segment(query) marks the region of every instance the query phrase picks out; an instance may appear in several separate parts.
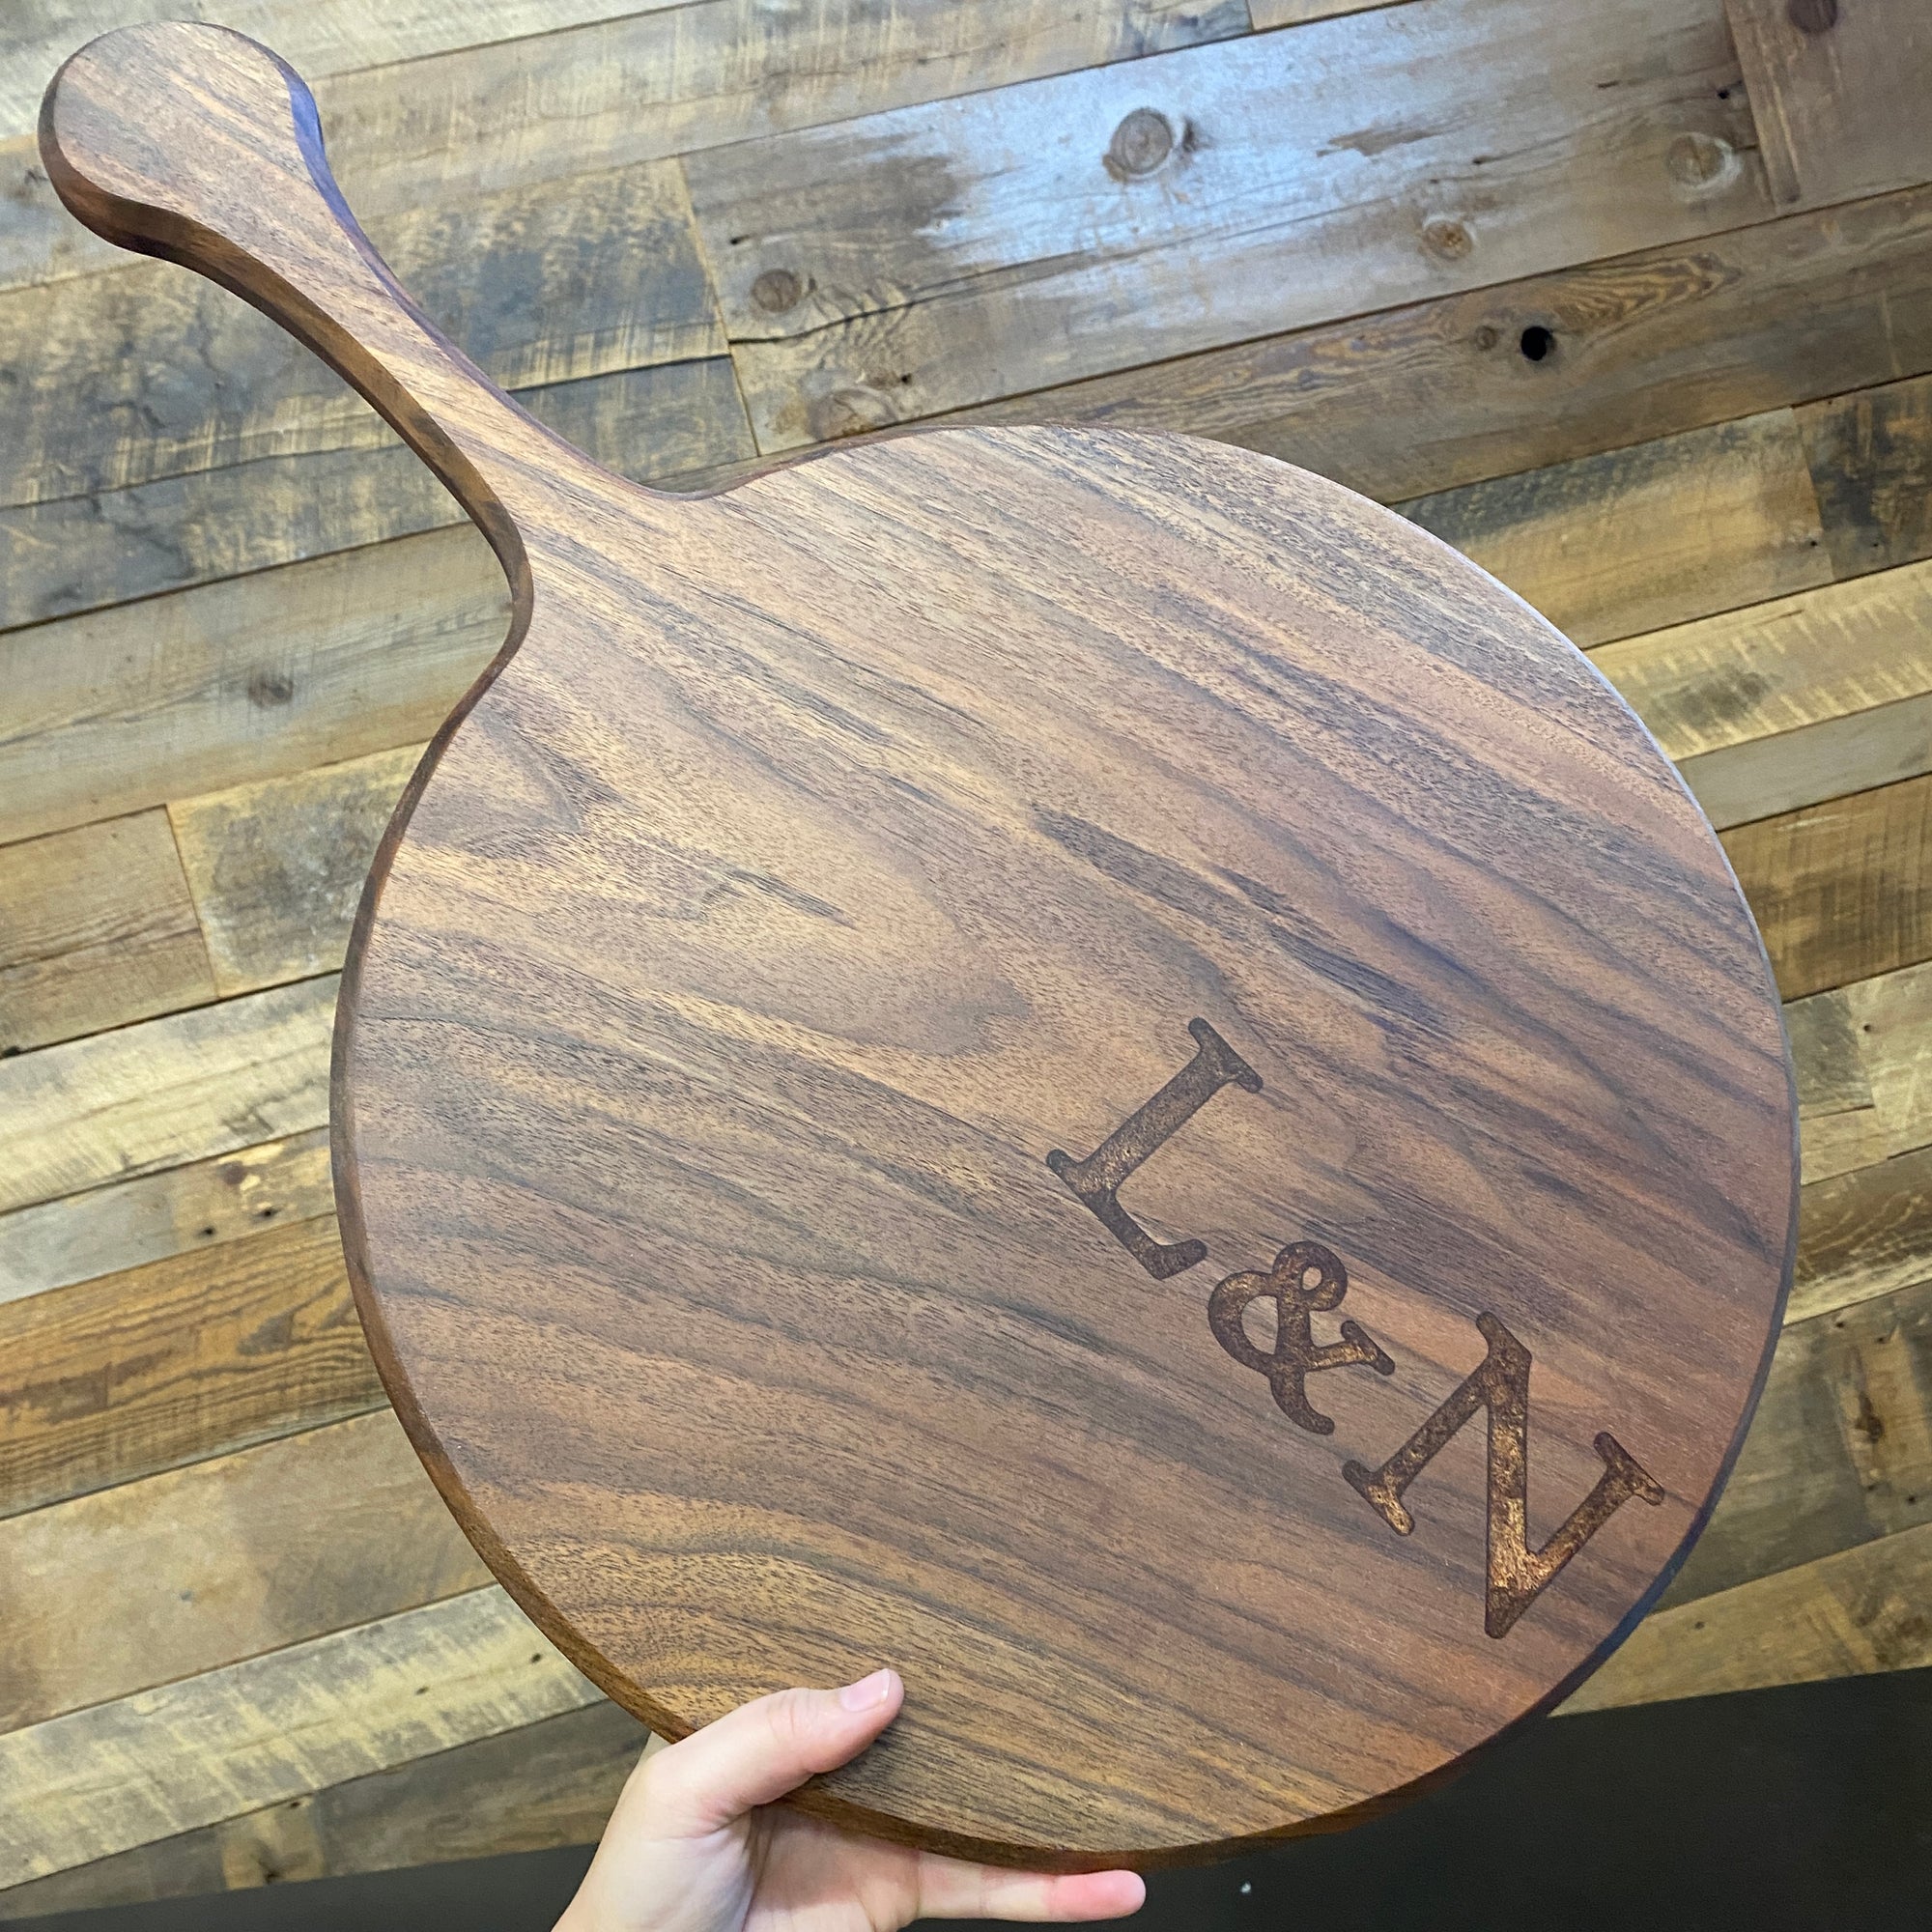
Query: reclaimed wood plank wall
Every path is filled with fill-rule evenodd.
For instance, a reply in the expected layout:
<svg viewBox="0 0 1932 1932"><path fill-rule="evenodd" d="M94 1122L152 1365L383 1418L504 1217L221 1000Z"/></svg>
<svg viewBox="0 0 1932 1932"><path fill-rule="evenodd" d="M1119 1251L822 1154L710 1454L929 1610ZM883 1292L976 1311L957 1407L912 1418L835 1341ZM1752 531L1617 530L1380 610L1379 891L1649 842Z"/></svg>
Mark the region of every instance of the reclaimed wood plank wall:
<svg viewBox="0 0 1932 1932"><path fill-rule="evenodd" d="M216 11L309 73L348 194L424 305L535 412L629 475L696 488L811 442L905 420L1066 420L1184 430L1280 454L1391 503L1480 560L1569 630L1646 719L1722 833L1790 1004L1806 1176L1797 1287L1764 1403L1722 1507L1663 1603L1573 1709L1932 1662L1932 19L1919 0L238 0ZM326 1073L334 980L361 871L420 745L501 639L506 598L483 544L367 409L257 315L179 270L107 250L58 211L31 142L40 89L72 44L149 11L144 0L81 0L0 20L0 1918L590 1838L643 1737L535 1637L453 1529L384 1405L348 1298L327 1187Z"/></svg>

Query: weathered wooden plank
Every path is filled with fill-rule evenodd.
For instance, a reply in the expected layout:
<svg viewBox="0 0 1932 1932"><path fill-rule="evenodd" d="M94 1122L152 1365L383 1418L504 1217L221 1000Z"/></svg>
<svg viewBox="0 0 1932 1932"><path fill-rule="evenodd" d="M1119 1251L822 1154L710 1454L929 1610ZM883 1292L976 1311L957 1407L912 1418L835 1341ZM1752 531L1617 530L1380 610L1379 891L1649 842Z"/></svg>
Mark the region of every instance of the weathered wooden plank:
<svg viewBox="0 0 1932 1932"><path fill-rule="evenodd" d="M1932 565L1917 563L1609 644L1593 653L1593 660L1636 708L1719 829L1932 771Z"/></svg>
<svg viewBox="0 0 1932 1932"><path fill-rule="evenodd" d="M380 1406L384 1401L352 1301L333 1218L282 1226L251 1237L0 1306L0 1516L17 1513Z"/></svg>
<svg viewBox="0 0 1932 1932"><path fill-rule="evenodd" d="M1800 1237L1794 1282L1786 1312L1787 1322L1841 1309L1932 1278L1932 1149L1921 1149L1807 1184L1801 1197Z"/></svg>
<svg viewBox="0 0 1932 1932"><path fill-rule="evenodd" d="M1846 578L1932 556L1932 379L1920 377L1810 404L1798 413L1824 518L1827 540L1836 576Z"/></svg>
<svg viewBox="0 0 1932 1932"><path fill-rule="evenodd" d="M52 1719L0 1738L0 1883L15 1884L312 1792L591 1703L600 1694L554 1652L498 1589L490 1587Z"/></svg>
<svg viewBox="0 0 1932 1932"><path fill-rule="evenodd" d="M0 1054L16 1052L207 1001L215 995L209 963L165 813L151 811L0 847Z"/></svg>
<svg viewBox="0 0 1932 1932"><path fill-rule="evenodd" d="M502 643L509 603L500 570L480 537L467 526L0 636L0 836L15 838L427 738Z"/></svg>
<svg viewBox="0 0 1932 1932"><path fill-rule="evenodd" d="M1802 1179L1807 1182L1883 1159L1893 1151L1884 1121L1877 1109L1845 990L1835 989L1788 1004L1783 1009L1799 1097Z"/></svg>
<svg viewBox="0 0 1932 1932"><path fill-rule="evenodd" d="M13 506L105 492L233 463L382 445L389 438L380 419L325 365L272 323L229 294L166 263L136 260L124 269L0 294L0 359L14 372L0 399L0 504ZM456 203L417 205L373 224L372 239L431 317L503 386L524 389L724 355L724 343L680 174L674 164L659 161Z"/></svg>
<svg viewBox="0 0 1932 1932"><path fill-rule="evenodd" d="M335 990L332 975L0 1061L0 1208L14 1208L81 1191L118 1178L150 1173L320 1126L327 1121L327 1076Z"/></svg>
<svg viewBox="0 0 1932 1932"><path fill-rule="evenodd" d="M0 509L0 627L23 624L458 523L462 514L440 483L384 428L379 447L351 436L349 446L257 458L89 496L64 497ZM518 392L526 408L610 467L658 483L692 477L751 454L752 445L728 357L637 369Z"/></svg>
<svg viewBox="0 0 1932 1932"><path fill-rule="evenodd" d="M1932 1524L1925 1524L1655 1613L1562 1709L1565 1713L1909 1667L1932 1662Z"/></svg>
<svg viewBox="0 0 1932 1932"><path fill-rule="evenodd" d="M375 848L424 747L412 746L173 804L168 810L218 988L224 997L339 967Z"/></svg>
<svg viewBox="0 0 1932 1932"><path fill-rule="evenodd" d="M1662 1601L1666 1608L1932 1520L1932 1281L1921 1284L1791 1324L1782 1333L1767 1384L1737 1464L1706 1530Z"/></svg>
<svg viewBox="0 0 1932 1932"><path fill-rule="evenodd" d="M701 0L659 12L619 2L582 25L582 6L560 10L552 30L505 41L475 30L475 44L412 56L403 71L370 61L296 63L315 80L332 168L364 220L462 197L674 156L700 148L1248 32L1241 0L1111 0L1073 9L1054 0L825 0L776 8L766 0ZM59 209L25 133L0 146L0 190L10 216L0 227L0 287L97 270L116 258ZM287 53L302 41L269 39Z"/></svg>
<svg viewBox="0 0 1932 1932"><path fill-rule="evenodd" d="M0 1214L0 1301L10 1301L262 1232L267 1226L326 1216L332 1208L327 1132L320 1128Z"/></svg>
<svg viewBox="0 0 1932 1932"><path fill-rule="evenodd" d="M276 1805L0 1891L0 1921L322 1876L333 1876L595 1841L648 1734L612 1703L601 1702Z"/></svg>
<svg viewBox="0 0 1932 1932"><path fill-rule="evenodd" d="M1932 367L1932 190L1917 189L1746 228L976 406L946 420L1089 422L1128 429L1179 430L1256 448L1332 477L1382 501L1394 501L1907 377Z"/></svg>
<svg viewBox="0 0 1932 1932"><path fill-rule="evenodd" d="M1932 1142L1932 966L1919 965L1853 984L1844 989L1847 1010L1873 1096L1873 1105L1886 1128L1889 1153L1905 1152Z"/></svg>
<svg viewBox="0 0 1932 1932"><path fill-rule="evenodd" d="M1759 925L1783 996L1793 998L1932 958L1932 776L1921 777L1732 829L1720 835Z"/></svg>
<svg viewBox="0 0 1932 1932"><path fill-rule="evenodd" d="M462 1536L391 1412L384 1409L101 1491L0 1521L0 1731L7 1731L483 1586L490 1575Z"/></svg>
<svg viewBox="0 0 1932 1932"><path fill-rule="evenodd" d="M1416 522L1466 552L1583 644L1601 642L1785 595L1831 580L1816 502L1793 413L1782 410L1413 500L1400 507Z"/></svg>
<svg viewBox="0 0 1932 1932"><path fill-rule="evenodd" d="M1408 4L1410 0L1249 0L1249 14L1257 31L1266 31L1394 4Z"/></svg>
<svg viewBox="0 0 1932 1932"><path fill-rule="evenodd" d="M1719 0L1624 0L1581 11L1552 37L1541 0L1428 0L688 156L685 166L760 447L770 451L1353 314L1743 225L1771 213Z"/></svg>
<svg viewBox="0 0 1932 1932"><path fill-rule="evenodd" d="M1932 130L1924 107L1932 93L1932 14L1918 0L1726 0L1726 7L1753 109L1772 190L1780 203L1835 201L1885 187L1932 180Z"/></svg>
<svg viewBox="0 0 1932 1932"><path fill-rule="evenodd" d="M301 72L324 75L383 63L415 60L457 46L527 36L605 17L613 11L639 13L676 0L469 0L458 9L441 0L222 0L221 21L275 48ZM179 0L63 0L63 5L24 7L0 25L0 137L27 134L34 128L42 95L60 62L85 42L123 24L185 16Z"/></svg>

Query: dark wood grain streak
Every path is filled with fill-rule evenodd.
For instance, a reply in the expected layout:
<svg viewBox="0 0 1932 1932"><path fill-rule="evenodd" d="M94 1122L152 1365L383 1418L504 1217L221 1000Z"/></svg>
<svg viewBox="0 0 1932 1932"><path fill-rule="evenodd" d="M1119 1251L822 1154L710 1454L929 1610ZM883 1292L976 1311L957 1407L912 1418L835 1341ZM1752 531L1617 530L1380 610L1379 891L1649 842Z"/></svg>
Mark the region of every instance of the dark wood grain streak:
<svg viewBox="0 0 1932 1932"><path fill-rule="evenodd" d="M110 35L62 71L42 137L56 188L98 233L193 266L277 317L367 395L459 497L502 559L516 610L511 640L435 739L379 852L344 972L334 1094L338 1199L359 1307L396 1408L467 1532L521 1605L615 1699L674 1736L761 1690L897 1663L911 1697L888 1739L800 1802L916 1842L1067 1866L1194 1854L1373 1808L1565 1692L1640 1616L1704 1520L1760 1386L1790 1269L1797 1141L1785 1045L1761 948L1713 836L1635 719L1561 636L1465 559L1369 501L1260 455L1159 436L975 427L849 446L697 501L663 497L602 470L487 384L401 294L332 191L301 83L259 47L219 29L157 25ZM1299 1425L1208 1322L1213 1282L1276 1264L1305 1240L1347 1268L1349 1319L1383 1356L1322 1377L1323 1435ZM1143 1115L1211 1032L1254 1077ZM1403 1446L1404 1522L1345 1482ZM1471 1391L1503 1422L1504 1465L1458 1417ZM1318 1346L1333 1319L1304 1269ZM1126 1227L1179 1267L1143 1267ZM1613 1436L1624 1496L1600 1490Z"/></svg>

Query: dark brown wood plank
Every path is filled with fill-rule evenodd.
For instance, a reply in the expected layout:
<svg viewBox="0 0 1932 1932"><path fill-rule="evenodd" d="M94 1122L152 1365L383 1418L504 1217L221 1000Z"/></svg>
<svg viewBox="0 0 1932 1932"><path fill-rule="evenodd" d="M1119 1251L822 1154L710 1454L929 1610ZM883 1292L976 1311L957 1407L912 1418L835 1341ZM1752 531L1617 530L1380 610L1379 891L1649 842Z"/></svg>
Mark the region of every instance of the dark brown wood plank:
<svg viewBox="0 0 1932 1932"><path fill-rule="evenodd" d="M1491 287L987 403L941 421L1070 421L1207 435L1279 456L1390 502L1907 377L1932 368L1932 190L1915 189Z"/></svg>
<svg viewBox="0 0 1932 1932"><path fill-rule="evenodd" d="M165 813L151 811L0 848L0 1054L14 1053L206 1002L214 996L214 982Z"/></svg>
<svg viewBox="0 0 1932 1932"><path fill-rule="evenodd" d="M254 1236L0 1306L0 1516L29 1510L381 1406L385 1402L355 1314L333 1220L325 1219L272 1229Z"/></svg>
<svg viewBox="0 0 1932 1932"><path fill-rule="evenodd" d="M1921 377L1815 403L1798 412L1835 574L1847 578L1932 556L1932 378Z"/></svg>
<svg viewBox="0 0 1932 1932"><path fill-rule="evenodd" d="M1824 203L1932 178L1932 125L1928 125L1924 102L1932 96L1932 17L1920 0L1725 0L1774 193L1780 203Z"/></svg>
<svg viewBox="0 0 1932 1932"><path fill-rule="evenodd" d="M1787 1000L1932 958L1932 775L1922 777L1734 828L1721 837L1760 927L1782 993Z"/></svg>

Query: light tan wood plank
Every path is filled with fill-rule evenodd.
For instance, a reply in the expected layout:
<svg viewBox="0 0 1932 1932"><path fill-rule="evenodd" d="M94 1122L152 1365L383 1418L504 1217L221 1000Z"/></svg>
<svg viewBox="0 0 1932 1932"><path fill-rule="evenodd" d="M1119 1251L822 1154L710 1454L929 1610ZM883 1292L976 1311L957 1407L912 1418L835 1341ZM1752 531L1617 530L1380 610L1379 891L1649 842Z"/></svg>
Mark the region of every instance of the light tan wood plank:
<svg viewBox="0 0 1932 1932"><path fill-rule="evenodd" d="M336 982L331 975L0 1061L0 1208L13 1208L95 1187L110 1179L161 1170L320 1126L327 1121L327 1076Z"/></svg>
<svg viewBox="0 0 1932 1932"><path fill-rule="evenodd" d="M1257 31L1266 31L1394 4L1408 4L1408 0L1249 0L1249 14Z"/></svg>
<svg viewBox="0 0 1932 1932"><path fill-rule="evenodd" d="M383 1406L384 1399L353 1305L333 1218L282 1226L257 1236L0 1306L0 1516L32 1509Z"/></svg>
<svg viewBox="0 0 1932 1932"><path fill-rule="evenodd" d="M1735 828L1720 835L1759 924L1783 996L1793 998L1932 958L1932 775Z"/></svg>
<svg viewBox="0 0 1932 1932"><path fill-rule="evenodd" d="M1874 1108L1884 1123L1889 1153L1905 1152L1932 1142L1932 967L1920 964L1845 987L1846 1007L1871 1091Z"/></svg>
<svg viewBox="0 0 1932 1932"><path fill-rule="evenodd" d="M1207 435L1279 456L1390 502L1913 375L1932 366L1932 190L1919 189L1732 231L977 406L949 420L1073 421Z"/></svg>
<svg viewBox="0 0 1932 1932"><path fill-rule="evenodd" d="M484 1586L490 1575L456 1527L393 1415L386 1408L0 1520L0 1732L15 1728Z"/></svg>
<svg viewBox="0 0 1932 1932"><path fill-rule="evenodd" d="M1483 564L1579 642L1597 644L1830 582L1816 502L1794 416L1777 411L1423 498L1402 506L1406 513Z"/></svg>
<svg viewBox="0 0 1932 1932"><path fill-rule="evenodd" d="M1773 188L1780 203L1837 201L1876 189L1932 179L1932 127L1924 108L1932 94L1932 15L1920 0L1725 0Z"/></svg>
<svg viewBox="0 0 1932 1932"><path fill-rule="evenodd" d="M12 839L426 738L500 646L509 617L501 571L474 529L467 526L378 546L0 637L0 831Z"/></svg>
<svg viewBox="0 0 1932 1932"><path fill-rule="evenodd" d="M1792 1002L1783 1009L1798 1090L1803 1179L1808 1182L1884 1158L1892 1151L1885 1124L1877 1110L1845 991L1839 989Z"/></svg>
<svg viewBox="0 0 1932 1932"><path fill-rule="evenodd" d="M1932 1662L1932 1620L1924 1611L1932 1591L1932 1524L1926 1524L1653 1614L1581 1690L1560 1708L1567 1713L1911 1667Z"/></svg>
<svg viewBox="0 0 1932 1932"><path fill-rule="evenodd" d="M1760 1404L1731 1477L1705 1531L1662 1601L1666 1608L1932 1520L1932 1283L1923 1283L1791 1324L1782 1333Z"/></svg>
<svg viewBox="0 0 1932 1932"><path fill-rule="evenodd" d="M1719 0L1622 0L1578 12L1559 36L1546 33L1543 0L1427 0L689 156L685 167L760 447L772 451L1350 315L1738 226L1771 213Z"/></svg>
<svg viewBox="0 0 1932 1932"><path fill-rule="evenodd" d="M0 1883L16 1884L286 1800L592 1703L600 1694L555 1653L497 1588L491 1587L46 1721L0 1738Z"/></svg>
<svg viewBox="0 0 1932 1932"><path fill-rule="evenodd" d="M611 1703L598 1703L276 1805L0 1891L0 1920L271 1884L294 1878L339 1875L595 1842L646 1738L643 1728Z"/></svg>
<svg viewBox="0 0 1932 1932"><path fill-rule="evenodd" d="M327 1129L317 1127L297 1135L0 1214L0 1302L17 1300L60 1287L253 1235L275 1223L314 1219L333 1210Z"/></svg>
<svg viewBox="0 0 1932 1932"><path fill-rule="evenodd" d="M384 430L382 445L318 449L164 477L94 496L71 497L0 509L0 624L24 624L450 525L462 516L438 480ZM660 484L702 484L710 469L749 455L752 444L729 361L719 357L632 370L517 393L531 412L610 467Z"/></svg>
<svg viewBox="0 0 1932 1932"><path fill-rule="evenodd" d="M1801 1197L1799 1248L1793 1286L1786 1311L1787 1323L1843 1308L1932 1278L1932 1149L1921 1149L1807 1184Z"/></svg>
<svg viewBox="0 0 1932 1932"><path fill-rule="evenodd" d="M165 813L149 811L0 848L0 1052L21 1051L211 1000L215 994L210 965Z"/></svg>
<svg viewBox="0 0 1932 1932"><path fill-rule="evenodd" d="M1808 404L1797 412L1824 516L1826 536L1836 575L1843 579L1932 556L1932 378L1917 377Z"/></svg>
<svg viewBox="0 0 1932 1932"><path fill-rule="evenodd" d="M339 967L375 848L423 748L412 746L173 804L168 809L220 993L225 997Z"/></svg>

